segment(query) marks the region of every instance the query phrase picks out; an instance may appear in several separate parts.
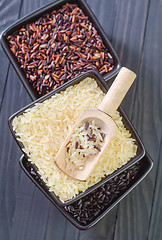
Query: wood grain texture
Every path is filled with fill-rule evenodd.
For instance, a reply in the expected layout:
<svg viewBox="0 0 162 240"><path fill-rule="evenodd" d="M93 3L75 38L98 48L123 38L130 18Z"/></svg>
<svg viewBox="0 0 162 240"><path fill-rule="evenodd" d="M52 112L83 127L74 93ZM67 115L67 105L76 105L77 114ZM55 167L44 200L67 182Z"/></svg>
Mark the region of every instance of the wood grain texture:
<svg viewBox="0 0 162 240"><path fill-rule="evenodd" d="M0 3L0 33L7 27L17 20L19 18L19 14L21 6L21 0L15 0L11 1L7 0L2 0ZM10 65L8 60L7 57L3 51L1 45L0 48L0 70L0 111L3 100L5 87L6 86L7 76L9 71L9 67ZM12 14L7 15L10 11Z"/></svg>
<svg viewBox="0 0 162 240"><path fill-rule="evenodd" d="M162 190L161 186L162 178L162 156L162 124L161 126L161 133L160 150L158 158L157 170L155 180L155 186L153 194L154 194L153 198L151 211L150 218L149 226L148 231L148 240L157 239L161 239L162 235L162 221L161 217L162 209Z"/></svg>
<svg viewBox="0 0 162 240"><path fill-rule="evenodd" d="M151 1L149 5L145 30L145 34L141 56L138 75L138 81L133 112L132 120L142 139L148 152L154 160L154 168L147 178L119 205L119 213L116 226L115 239L161 239L162 234L161 227L161 217L155 215L160 209L158 204L154 205L157 200L153 199L156 196L160 197L161 190L155 186L162 180L160 172L162 171L161 164L159 164L160 159L161 137L162 130L161 125L162 118L161 111L161 101L160 101L162 93L161 82L159 77L162 73L158 62L161 57L161 53L157 46L159 46L162 39L161 33L159 33L160 25L160 1ZM159 224L157 224L159 230L153 232L153 222L152 217L154 217ZM154 210L152 213L152 204L154 206ZM158 180L155 182L156 177L158 174ZM156 188L156 194L154 192Z"/></svg>
<svg viewBox="0 0 162 240"><path fill-rule="evenodd" d="M75 228L49 200L40 192L23 172L19 166L18 160L22 154L10 133L8 126L8 117L21 108L31 102L31 100L21 83L15 71L0 46L0 135L1 139L0 144L0 151L1 155L0 164L0 239L9 240L76 240L155 240L162 238L162 219L161 215L162 207L162 193L161 189L162 175L162 151L162 83L161 78L162 74L162 70L160 62L162 58L161 45L162 40L161 25L161 12L162 4L160 0L129 0L116 1L106 0L86 0L102 26L118 55L122 65L131 69L137 73L138 77L122 104L123 108L129 116L142 139L148 152L154 161L154 167L150 174L119 204L105 216L105 217L89 230L81 231ZM52 0L43 1L21 0L1 0L0 5L0 32L21 17L46 4L53 2Z"/></svg>
<svg viewBox="0 0 162 240"><path fill-rule="evenodd" d="M137 78L134 84L123 101L122 106L130 118L131 118L133 110L134 98L135 97L138 80L138 74L140 62L144 39L148 10L149 0L139 1L127 1L116 1L116 5L117 5L115 22L113 34L112 43L118 55L121 62L121 65L129 68L137 74Z"/></svg>

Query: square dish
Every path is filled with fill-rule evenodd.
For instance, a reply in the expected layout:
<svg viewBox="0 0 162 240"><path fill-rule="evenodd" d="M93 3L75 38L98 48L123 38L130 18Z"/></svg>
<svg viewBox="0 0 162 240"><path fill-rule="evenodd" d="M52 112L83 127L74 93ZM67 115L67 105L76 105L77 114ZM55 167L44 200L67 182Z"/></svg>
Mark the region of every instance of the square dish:
<svg viewBox="0 0 162 240"><path fill-rule="evenodd" d="M98 69L105 79L107 79L117 74L120 68L120 62L113 48L107 38L102 28L94 15L86 3L82 0L60 0L39 9L19 20L1 33L1 43L3 48L15 69L19 77L30 96L34 100L45 94L68 81L82 72L92 68ZM81 12L78 18L77 17L78 12L75 9L67 11L72 11L72 15L66 14L67 20L62 20L65 14L64 5L68 2L70 4L77 4ZM79 28L77 35L79 39L74 39L77 34L73 31L78 28ZM52 11L56 11L55 15L51 17L49 16ZM77 23L80 19L84 19L82 23ZM69 29L66 29L67 22L72 21L68 24ZM46 21L48 25L44 27L44 21ZM56 20L57 25L54 29L54 25ZM53 21L50 26L48 22ZM73 24L72 30L69 30Z"/></svg>
<svg viewBox="0 0 162 240"><path fill-rule="evenodd" d="M130 161L126 164L116 170L116 171L104 178L100 181L86 190L80 193L75 197L69 200L63 202L53 193L55 192L50 192L48 187L46 186L49 192L49 195L56 201L58 205L68 205L73 202L81 198L100 186L104 183L106 182L138 161L145 155L145 149L136 131L122 109L119 109L121 115L125 126L129 131L131 135L135 141L135 143L137 146L137 152L134 158L133 156ZM108 89L107 85L104 80L98 72L94 70L91 70L73 79L74 80L65 84L61 87L35 101L14 114L9 118L9 126L12 133L19 146L26 156L27 157L29 157L27 153L24 152L23 148L24 148L23 144L19 140L18 136L15 133L12 123L15 118L16 117L22 115L27 109L27 111L39 103L39 104L44 103L44 101L48 100L57 93L63 92L64 93L68 87L70 87L78 85L79 83L83 83L86 77L93 78L97 85L102 90L100 91L106 93ZM36 166L33 166L34 171L37 171L38 177L39 175ZM86 87L87 89L87 84Z"/></svg>
<svg viewBox="0 0 162 240"><path fill-rule="evenodd" d="M117 175L115 177L103 184L92 192L73 203L69 205L65 206L59 206L55 200L51 197L47 188L43 185L42 181L34 170L31 164L23 154L19 162L21 167L28 176L34 183L47 197L74 226L81 230L87 230L93 226L99 221L114 207L130 192L144 179L153 167L153 162L147 153L141 160ZM82 214L80 213L82 209Z"/></svg>

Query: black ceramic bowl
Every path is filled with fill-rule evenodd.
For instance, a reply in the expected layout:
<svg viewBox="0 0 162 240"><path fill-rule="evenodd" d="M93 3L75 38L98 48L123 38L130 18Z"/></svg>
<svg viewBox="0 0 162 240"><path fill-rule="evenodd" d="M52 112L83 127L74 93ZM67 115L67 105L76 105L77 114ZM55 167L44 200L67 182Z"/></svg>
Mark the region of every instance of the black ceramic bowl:
<svg viewBox="0 0 162 240"><path fill-rule="evenodd" d="M74 226L81 230L85 230L90 228L94 225L100 220L115 206L133 189L143 180L150 171L153 166L153 163L150 157L146 154L142 159L113 178L94 190L94 191L83 197L79 200L66 206L59 206L53 197L49 193L48 189L42 181L34 170L30 162L28 162L27 158L23 155L19 161L21 166L24 171L35 184L46 196L62 213Z"/></svg>
<svg viewBox="0 0 162 240"><path fill-rule="evenodd" d="M74 198L68 201L64 202L64 203L59 200L54 193L49 192L49 196L54 199L55 203L56 201L58 205L67 205L83 197L91 192L96 189L103 184L123 171L128 168L132 165L140 160L145 154L145 149L135 129L128 118L124 112L120 107L119 109L120 113L123 119L124 124L126 128L130 131L131 134L134 139L138 149L135 157L131 159L128 163L116 171L112 174L106 177L96 184L84 192L83 192L79 194ZM67 87L77 84L81 81L88 77L95 79L95 80L102 91L106 93L108 89L107 85L105 81L98 72L94 70L91 70L73 79L73 81L68 82L62 86L40 98L35 101L17 112L10 117L9 120L9 126L12 133L14 137L22 151L23 151L23 144L19 141L17 136L16 136L12 126L12 122L15 117L20 115L24 113L24 111L28 109L33 107L36 103L40 103L49 98L56 93L66 90ZM33 166L34 171L38 171L37 170L36 166ZM44 186L47 192L48 191L48 187L44 185ZM28 157L26 153L24 153L26 157Z"/></svg>
<svg viewBox="0 0 162 240"><path fill-rule="evenodd" d="M25 72L21 67L21 66L17 59L14 55L10 49L9 44L7 37L10 35L15 34L13 33L22 27L25 26L29 23L31 23L48 13L52 12L53 10L57 10L61 8L65 3L76 3L82 10L85 15L86 15L97 31L103 42L105 46L109 51L113 59L114 63L114 68L108 73L104 75L104 79L107 79L115 75L116 75L120 68L120 63L118 58L113 48L107 38L101 26L94 15L89 7L84 1L85 0L60 0L45 6L35 11L19 20L2 32L1 37L1 44L4 50L11 62L24 86L32 99L33 100L34 100L40 97L37 90L35 90L33 86L29 81Z"/></svg>

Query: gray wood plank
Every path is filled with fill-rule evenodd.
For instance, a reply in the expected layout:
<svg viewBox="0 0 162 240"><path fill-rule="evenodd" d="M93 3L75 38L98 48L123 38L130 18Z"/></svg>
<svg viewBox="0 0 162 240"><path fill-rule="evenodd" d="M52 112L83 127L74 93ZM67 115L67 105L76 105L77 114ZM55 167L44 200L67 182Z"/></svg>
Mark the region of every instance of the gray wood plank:
<svg viewBox="0 0 162 240"><path fill-rule="evenodd" d="M149 175L119 206L117 222L115 234L115 239L134 239L143 240L148 239L148 231L149 233L149 239L160 239L162 235L161 226L161 217L155 214L160 210L161 205L156 205L157 199L160 195L161 190L159 189L161 181L161 175L158 173L162 171L161 163L159 164L160 159L161 135L162 128L161 107L161 101L159 102L161 98L162 92L161 82L159 77L162 73L161 68L159 64L159 60L161 56L161 50L156 46L160 46L161 38L161 33L159 33L160 23L160 1L150 1L148 16L147 22L142 55L141 56L141 62L139 68L139 74L135 99L135 105L133 109L133 121L145 145L146 149L154 160L154 167ZM155 217L156 219L158 233L153 231ZM156 185L155 184L156 175L158 175ZM154 210L152 210L152 205L154 206ZM156 194L154 198L154 190Z"/></svg>
<svg viewBox="0 0 162 240"><path fill-rule="evenodd" d="M7 82L5 94L0 116L1 127L0 130L0 134L3 140L0 143L1 160L0 163L0 190L1 188L0 202L1 214L5 216L2 220L3 225L1 225L0 234L5 237L9 234L13 219L14 211L15 210L16 198L18 189L18 185L21 171L18 161L20 157L21 153L9 130L8 123L8 117L14 112L23 106L23 101L27 102L27 99L30 100L18 78L17 75L12 68L9 74L10 80ZM5 228L9 229L5 233ZM11 91L12 88L15 91ZM19 103L19 107L17 104L15 103ZM17 89L19 89L17 93ZM1 226L5 226L4 228Z"/></svg>
<svg viewBox="0 0 162 240"><path fill-rule="evenodd" d="M72 235L74 240L77 239L75 236L79 230L78 230L69 222L66 219L60 212L53 204L50 204L48 218L46 225L46 230L44 239L47 240L54 239L58 239L62 240L67 239L71 239Z"/></svg>
<svg viewBox="0 0 162 240"><path fill-rule="evenodd" d="M49 202L47 199L34 185L23 173L20 180L19 189L17 195L15 211L14 218L11 230L9 239L13 240L26 239L32 239L30 240L39 239L44 239L44 235L48 216ZM19 226L17 226L18 221L19 222Z"/></svg>
<svg viewBox="0 0 162 240"><path fill-rule="evenodd" d="M0 77L1 75L0 84L0 110L1 112L1 108L3 100L4 95L4 91L6 84L7 75L9 71L9 67L10 65L8 60L7 57L2 49L1 45L0 48L0 57L1 55L0 62L0 67L1 65L0 72Z"/></svg>
<svg viewBox="0 0 162 240"><path fill-rule="evenodd" d="M162 39L162 32L158 30L161 28L162 17L161 12L161 5L160 1L151 1L148 22L148 28L146 32L146 38L144 47L143 56L141 67L141 73L144 80L142 85L143 91L148 93L147 95L143 94L143 99L138 120L144 122L139 127L143 137L145 145L148 150L154 161L154 170L149 177L154 181L155 185L154 189L149 189L153 191L153 198L151 203L150 216L148 230L148 239L162 239L162 223L160 214L161 206L161 186L162 179L161 150L162 128L162 115L161 111L162 107L162 80L161 76L162 74L162 70L158 60L162 58L162 51L160 46ZM141 100L142 93L140 89L138 98L138 102L141 103L140 98ZM139 107L136 103L136 109ZM149 195L145 196L149 198ZM152 60L150 63L150 59Z"/></svg>
<svg viewBox="0 0 162 240"><path fill-rule="evenodd" d="M19 16L19 10L21 7L21 0L11 0L13 1L5 0L1 0L0 5L0 33L11 24L17 20ZM9 65L10 65L7 57L3 51L1 45L0 48L0 70L0 77L1 75L0 82L0 111L3 100L5 87L6 85L7 76L9 71ZM9 11L13 13L8 15Z"/></svg>
<svg viewBox="0 0 162 240"><path fill-rule="evenodd" d="M162 169L162 131L162 123L161 125L161 142L160 147L161 151L160 151L158 159L157 172L155 181L155 185L154 196L153 200L151 213L149 226L148 233L148 240L161 239L162 237L162 221L161 217L162 209L162 190L161 186L162 180L162 173L161 175Z"/></svg>
<svg viewBox="0 0 162 240"><path fill-rule="evenodd" d="M13 1L7 0L1 0L0 5L0 32L1 32L7 27L13 23L18 19L19 15L19 9L20 11L22 1L16 0L11 0Z"/></svg>
<svg viewBox="0 0 162 240"><path fill-rule="evenodd" d="M74 226L68 221L67 220L65 227L64 234L64 238L62 239L67 240L71 240L72 237L73 239L74 240L78 240L80 235L80 233L81 231ZM50 237L49 240L51 239Z"/></svg>
<svg viewBox="0 0 162 240"><path fill-rule="evenodd" d="M131 1L124 0L122 1L116 1L115 24L112 39L112 43L118 55L121 62L121 65L129 68L137 74L139 69L141 55L143 47L143 40L145 32L146 22L147 18L149 1L147 0L142 1L138 0L136 1L131 0ZM127 94L125 98L122 103L123 108L131 119L134 103L134 99L136 92L137 83L138 79L137 79Z"/></svg>

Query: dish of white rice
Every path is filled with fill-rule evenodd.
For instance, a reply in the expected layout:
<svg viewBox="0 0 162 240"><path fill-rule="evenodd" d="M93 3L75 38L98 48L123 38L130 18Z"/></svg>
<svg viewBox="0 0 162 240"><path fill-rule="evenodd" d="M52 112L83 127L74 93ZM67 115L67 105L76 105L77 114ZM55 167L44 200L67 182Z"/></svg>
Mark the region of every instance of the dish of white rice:
<svg viewBox="0 0 162 240"><path fill-rule="evenodd" d="M58 169L54 162L54 159L62 143L77 119L82 110L89 107L94 108L100 104L105 95L99 87L94 79L88 77L78 84L69 87L65 90L52 96L41 103L37 103L32 107L27 109L24 113L13 119L12 124L14 130L19 140L24 146L23 151L27 153L31 162L37 166L38 172L43 180L49 188L49 190L55 194L63 202L71 199L77 195L100 181L101 179L110 174L127 163L130 159L136 155L137 149L135 142L130 133L125 127L122 121L122 118L117 110L113 117L119 128L117 135L113 139L106 150L101 157L93 172L86 182L75 180L66 175Z"/></svg>

